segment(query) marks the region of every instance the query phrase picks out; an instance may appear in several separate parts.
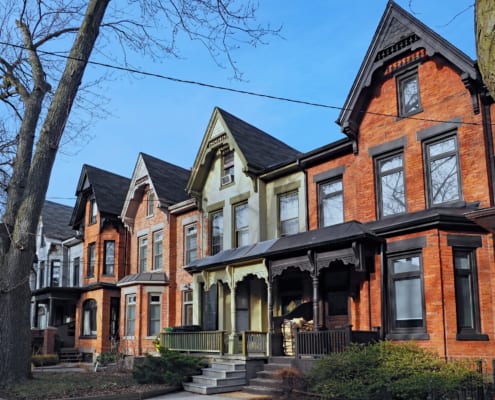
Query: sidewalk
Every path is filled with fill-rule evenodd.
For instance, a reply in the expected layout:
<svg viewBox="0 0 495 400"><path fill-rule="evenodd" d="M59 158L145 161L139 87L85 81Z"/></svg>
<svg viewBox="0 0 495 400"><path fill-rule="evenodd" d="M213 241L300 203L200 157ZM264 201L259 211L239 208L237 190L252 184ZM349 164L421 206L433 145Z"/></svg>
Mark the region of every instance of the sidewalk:
<svg viewBox="0 0 495 400"><path fill-rule="evenodd" d="M183 391L177 392L150 398L150 400L178 400L187 399L220 400L236 399L253 400L268 400L272 398L270 397L250 394L242 392L232 392L213 395L204 395Z"/></svg>

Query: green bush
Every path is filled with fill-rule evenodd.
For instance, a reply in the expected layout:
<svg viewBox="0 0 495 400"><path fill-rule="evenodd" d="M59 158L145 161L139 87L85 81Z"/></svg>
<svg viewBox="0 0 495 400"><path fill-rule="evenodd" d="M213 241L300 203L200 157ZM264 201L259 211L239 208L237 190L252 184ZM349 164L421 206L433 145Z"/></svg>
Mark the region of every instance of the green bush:
<svg viewBox="0 0 495 400"><path fill-rule="evenodd" d="M59 360L58 355L56 354L36 354L31 356L31 360L34 366L38 367L42 366L46 366L58 364Z"/></svg>
<svg viewBox="0 0 495 400"><path fill-rule="evenodd" d="M193 375L197 375L206 364L201 358L169 350L164 348L160 348L160 356L155 356L147 355L143 362L133 368L133 376L136 381L141 384L150 383L168 384L172 386L177 386L186 381Z"/></svg>
<svg viewBox="0 0 495 400"><path fill-rule="evenodd" d="M483 384L480 374L470 368L466 363L458 361L446 362L435 354L419 347L415 343L395 344L386 341L367 346L352 345L345 352L331 354L318 361L308 374L309 386L315 392L333 398L354 400L367 399L411 399L448 398L460 390Z"/></svg>

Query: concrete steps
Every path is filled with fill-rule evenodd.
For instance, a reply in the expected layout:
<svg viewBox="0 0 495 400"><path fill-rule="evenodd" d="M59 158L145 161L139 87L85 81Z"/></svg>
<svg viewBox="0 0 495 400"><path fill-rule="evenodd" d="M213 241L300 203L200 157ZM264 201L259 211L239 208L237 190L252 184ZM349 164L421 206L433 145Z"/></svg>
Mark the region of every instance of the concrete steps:
<svg viewBox="0 0 495 400"><path fill-rule="evenodd" d="M207 395L221 393L237 391L241 390L247 384L245 363L241 362L218 361L214 361L209 368L204 368L202 371L202 375L193 376L193 382L188 382L183 384L184 390L195 393Z"/></svg>
<svg viewBox="0 0 495 400"><path fill-rule="evenodd" d="M278 396L283 394L283 380L278 375L278 371L282 369L291 367L292 358L288 357L271 357L268 363L264 365L264 370L257 372L256 378L251 379L248 386L243 387L242 391L246 393L267 396Z"/></svg>
<svg viewBox="0 0 495 400"><path fill-rule="evenodd" d="M61 348L59 352L59 361L62 363L81 362L82 360L82 355L79 351L78 349L72 348Z"/></svg>

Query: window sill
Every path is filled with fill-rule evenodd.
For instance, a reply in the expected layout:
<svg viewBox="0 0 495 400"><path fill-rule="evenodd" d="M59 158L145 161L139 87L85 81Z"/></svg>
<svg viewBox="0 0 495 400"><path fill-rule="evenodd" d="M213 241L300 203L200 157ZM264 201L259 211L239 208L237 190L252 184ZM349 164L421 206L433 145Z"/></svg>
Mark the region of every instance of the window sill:
<svg viewBox="0 0 495 400"><path fill-rule="evenodd" d="M158 335L160 334L158 332L156 335L152 336L147 336L146 335L145 340L156 340Z"/></svg>
<svg viewBox="0 0 495 400"><path fill-rule="evenodd" d="M102 274L102 277L115 277L115 274L111 273L113 274Z"/></svg>
<svg viewBox="0 0 495 400"><path fill-rule="evenodd" d="M456 340L463 341L487 341L489 340L489 336L487 334L475 333L458 333L456 336Z"/></svg>
<svg viewBox="0 0 495 400"><path fill-rule="evenodd" d="M98 337L95 335L83 335L79 336L79 339L95 339Z"/></svg>
<svg viewBox="0 0 495 400"><path fill-rule="evenodd" d="M135 338L135 336L123 336L123 339L130 340L134 340Z"/></svg>
<svg viewBox="0 0 495 400"><path fill-rule="evenodd" d="M420 106L418 109L418 110L408 113L401 113L396 117L396 121L400 121L406 119L410 117L418 114L424 112L423 108Z"/></svg>
<svg viewBox="0 0 495 400"><path fill-rule="evenodd" d="M424 332L420 332L422 333L389 333L386 337L387 339L394 340L429 340L430 338L429 334Z"/></svg>

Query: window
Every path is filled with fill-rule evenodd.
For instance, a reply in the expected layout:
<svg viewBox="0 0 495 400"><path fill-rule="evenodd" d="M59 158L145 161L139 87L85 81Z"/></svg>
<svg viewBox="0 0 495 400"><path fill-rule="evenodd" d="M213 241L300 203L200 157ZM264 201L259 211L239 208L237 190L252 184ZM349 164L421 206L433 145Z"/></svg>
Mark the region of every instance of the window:
<svg viewBox="0 0 495 400"><path fill-rule="evenodd" d="M185 263L186 265L193 261L197 259L197 232L196 223L185 227Z"/></svg>
<svg viewBox="0 0 495 400"><path fill-rule="evenodd" d="M146 236L142 236L138 238L138 262L139 272L146 272L147 266L147 238Z"/></svg>
<svg viewBox="0 0 495 400"><path fill-rule="evenodd" d="M39 268L39 288L41 288L45 287L45 261L40 261Z"/></svg>
<svg viewBox="0 0 495 400"><path fill-rule="evenodd" d="M154 212L154 208L155 198L154 192L151 190L148 191L147 204L147 216L152 216Z"/></svg>
<svg viewBox="0 0 495 400"><path fill-rule="evenodd" d="M95 253L96 245L93 241L93 243L88 244L87 253L88 257L87 264L87 278L92 277L94 276L95 264Z"/></svg>
<svg viewBox="0 0 495 400"><path fill-rule="evenodd" d="M80 279L80 259L79 257L75 257L73 260L73 285L74 287L78 287L80 284L79 277Z"/></svg>
<svg viewBox="0 0 495 400"><path fill-rule="evenodd" d="M103 274L106 275L114 275L115 253L115 241L105 241L104 244L104 252L105 250L104 259L104 265Z"/></svg>
<svg viewBox="0 0 495 400"><path fill-rule="evenodd" d="M161 298L160 294L153 293L149 293L148 298L148 336L155 336L160 333L161 325Z"/></svg>
<svg viewBox="0 0 495 400"><path fill-rule="evenodd" d="M222 160L223 166L222 170L221 185L227 185L233 182L234 182L234 151L230 151L223 153Z"/></svg>
<svg viewBox="0 0 495 400"><path fill-rule="evenodd" d="M95 199L91 199L90 202L89 225L90 224L94 224L96 223L97 213L97 207Z"/></svg>
<svg viewBox="0 0 495 400"><path fill-rule="evenodd" d="M343 197L343 189L342 178L334 179L329 181L323 182L318 185L319 205L319 227L324 227L342 223L344 220Z"/></svg>
<svg viewBox="0 0 495 400"><path fill-rule="evenodd" d="M406 205L403 158L403 152L376 159L377 195L378 213L380 217L398 214L406 212Z"/></svg>
<svg viewBox="0 0 495 400"><path fill-rule="evenodd" d="M51 263L51 269L50 286L53 287L59 287L61 284L61 264L59 260L53 260Z"/></svg>
<svg viewBox="0 0 495 400"><path fill-rule="evenodd" d="M211 214L210 221L211 231L210 235L211 239L211 249L210 253L213 255L218 253L223 250L223 226L224 222L223 215L223 211L220 210Z"/></svg>
<svg viewBox="0 0 495 400"><path fill-rule="evenodd" d="M163 233L161 230L153 233L153 269L156 270L161 270L163 266Z"/></svg>
<svg viewBox="0 0 495 400"><path fill-rule="evenodd" d="M462 339L463 335L467 338L471 335L476 334L480 334L481 330L480 321L478 288L475 250L469 249L457 249L453 249L454 267L455 290L456 300L457 326L458 338Z"/></svg>
<svg viewBox="0 0 495 400"><path fill-rule="evenodd" d="M406 74L397 77L398 98L399 114L400 117L411 115L422 111L420 99L419 81L417 72Z"/></svg>
<svg viewBox="0 0 495 400"><path fill-rule="evenodd" d="M298 195L298 191L279 195L279 228L280 236L284 236L294 234L299 232L299 218Z"/></svg>
<svg viewBox="0 0 495 400"><path fill-rule="evenodd" d="M193 323L193 291L191 290L184 290L186 291L182 291L182 324L185 325L192 325Z"/></svg>
<svg viewBox="0 0 495 400"><path fill-rule="evenodd" d="M125 336L135 336L136 303L136 294L131 295L126 295L126 303L125 326Z"/></svg>
<svg viewBox="0 0 495 400"><path fill-rule="evenodd" d="M461 200L461 186L460 173L458 167L458 160L457 141L455 136L449 136L434 142L425 143L428 200L431 206L454 201Z"/></svg>
<svg viewBox="0 0 495 400"><path fill-rule="evenodd" d="M426 329L424 300L422 284L422 271L421 258L420 254L408 254L390 258L388 266L389 270L388 277L389 275L388 283L390 312L389 314L390 332L393 334L405 334L405 338L422 338L410 336L411 334L418 333L425 333Z"/></svg>
<svg viewBox="0 0 495 400"><path fill-rule="evenodd" d="M241 247L249 244L248 213L248 203L242 203L234 207L234 229L235 233L234 238L234 247Z"/></svg>
<svg viewBox="0 0 495 400"><path fill-rule="evenodd" d="M97 321L96 317L97 311L97 304L95 300L91 299L84 302L83 306L82 321L82 333L81 331L82 336L96 336L97 332Z"/></svg>

